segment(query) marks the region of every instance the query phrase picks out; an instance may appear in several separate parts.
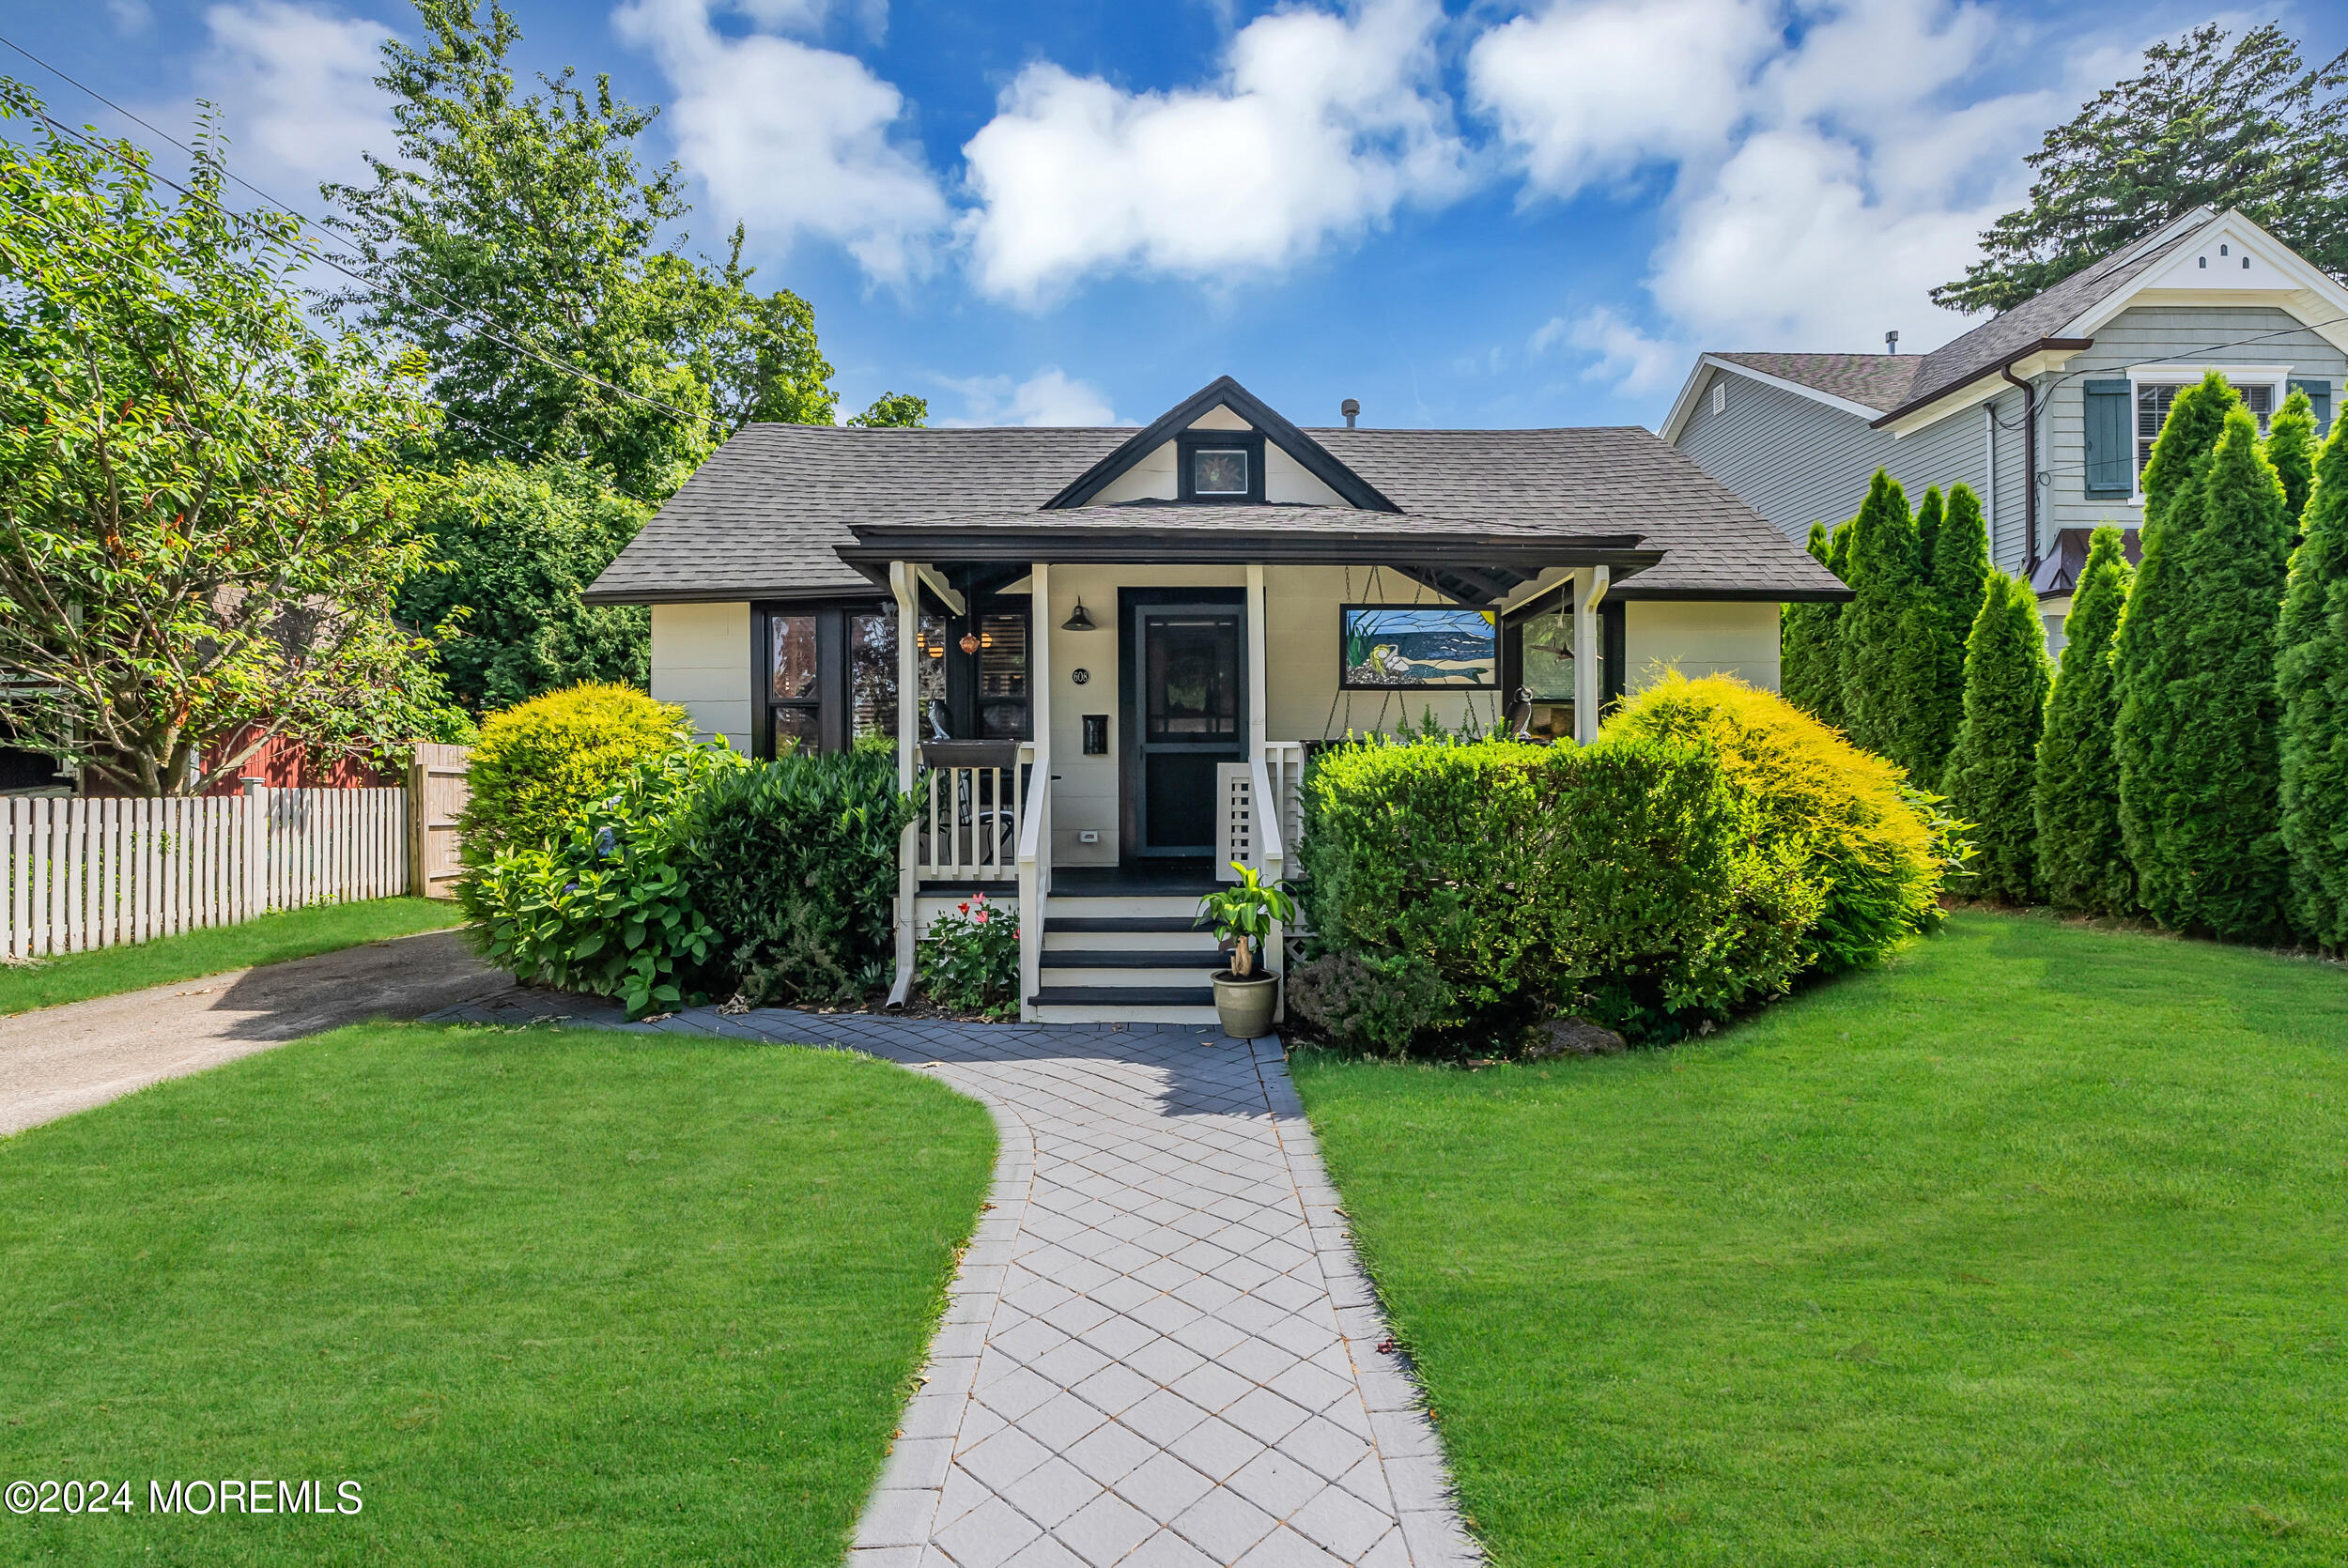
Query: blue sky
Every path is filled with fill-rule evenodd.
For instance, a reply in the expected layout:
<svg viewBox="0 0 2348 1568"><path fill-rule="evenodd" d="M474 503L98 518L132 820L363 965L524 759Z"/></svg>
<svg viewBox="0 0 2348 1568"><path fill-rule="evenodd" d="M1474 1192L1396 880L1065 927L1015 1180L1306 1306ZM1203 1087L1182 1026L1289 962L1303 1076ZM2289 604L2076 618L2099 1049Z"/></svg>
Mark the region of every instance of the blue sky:
<svg viewBox="0 0 2348 1568"><path fill-rule="evenodd" d="M807 295L850 408L887 389L922 393L938 420L1064 423L1144 421L1214 375L1230 372L1303 423L1334 423L1340 398L1359 397L1367 423L1468 426L1657 423L1699 347L1872 350L1895 328L1906 349L1930 348L1967 326L1923 298L1970 259L1972 236L2027 186L2021 155L2095 89L2130 71L2143 43L2213 15L2195 7L1929 0L1300 0L1279 7L1224 0L514 0L525 68L609 71L623 96L665 106L648 151L682 161L693 184L692 233L712 247L738 218L764 282ZM353 174L361 148L390 148L373 53L384 34L419 35L404 0L0 0L1 32L167 129L181 131L200 96L223 105L245 177L315 213L318 180ZM2312 56L2348 46L2348 14L2309 6L2280 13ZM0 62L75 117L126 131L103 108L14 55Z"/></svg>

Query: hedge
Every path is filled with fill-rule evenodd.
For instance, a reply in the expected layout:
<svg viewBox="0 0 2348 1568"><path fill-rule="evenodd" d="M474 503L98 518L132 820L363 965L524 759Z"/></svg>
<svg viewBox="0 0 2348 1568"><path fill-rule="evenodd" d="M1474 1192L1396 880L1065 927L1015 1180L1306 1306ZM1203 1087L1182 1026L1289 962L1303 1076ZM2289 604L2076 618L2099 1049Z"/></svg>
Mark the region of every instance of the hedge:
<svg viewBox="0 0 2348 1568"><path fill-rule="evenodd" d="M465 859L470 866L487 866L502 849L542 846L555 840L580 810L614 791L641 761L679 752L690 744L691 729L685 711L626 685L585 684L526 701L487 717L470 756L468 781L471 796L460 822Z"/></svg>

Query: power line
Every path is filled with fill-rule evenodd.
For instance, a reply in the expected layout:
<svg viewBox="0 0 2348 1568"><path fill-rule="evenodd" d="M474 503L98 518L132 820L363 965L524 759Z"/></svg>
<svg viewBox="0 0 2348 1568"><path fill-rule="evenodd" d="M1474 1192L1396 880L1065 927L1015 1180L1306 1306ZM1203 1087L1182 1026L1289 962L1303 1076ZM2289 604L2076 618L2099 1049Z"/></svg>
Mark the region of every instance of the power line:
<svg viewBox="0 0 2348 1568"><path fill-rule="evenodd" d="M452 308L432 312L450 325L466 326L493 343L524 355L548 368L685 421L698 423L698 418L690 412L615 384L504 334L478 312L458 307L444 290L425 284ZM194 149L1 34L0 43L192 157L197 156ZM271 195L221 164L222 173L323 239L329 237L329 227ZM149 168L147 176L229 220L255 223L251 214L238 213ZM314 254L317 261L348 278L378 301L387 299L380 286L328 254L322 243ZM34 111L46 126L102 152L106 150L96 139L59 121L40 109Z"/></svg>

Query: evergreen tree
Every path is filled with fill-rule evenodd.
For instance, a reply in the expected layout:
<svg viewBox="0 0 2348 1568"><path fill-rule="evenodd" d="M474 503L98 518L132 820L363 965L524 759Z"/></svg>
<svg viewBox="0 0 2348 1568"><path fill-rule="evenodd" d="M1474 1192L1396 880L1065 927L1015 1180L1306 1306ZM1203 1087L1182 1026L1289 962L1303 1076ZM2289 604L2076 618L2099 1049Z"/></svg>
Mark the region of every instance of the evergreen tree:
<svg viewBox="0 0 2348 1568"><path fill-rule="evenodd" d="M2144 568L2150 569L2151 542L2169 508L2216 448L2230 411L2241 405L2239 397L2219 373L2212 370L2199 383L2177 392L2139 482L2144 500Z"/></svg>
<svg viewBox="0 0 2348 1568"><path fill-rule="evenodd" d="M1973 825L1968 835L1979 852L1970 865L1978 878L1970 885L1978 896L2013 903L2028 903L2034 897L2036 827L2033 811L2036 756L2049 682L2044 633L2033 594L2027 582L1994 573L1968 638L1963 724L1942 784L1953 814Z"/></svg>
<svg viewBox="0 0 2348 1568"><path fill-rule="evenodd" d="M2304 391L2294 390L2272 418L2264 449L2268 460L2275 468L2285 493L2287 516L2294 531L2298 530L2310 490L2318 438L2311 402Z"/></svg>
<svg viewBox="0 0 2348 1568"><path fill-rule="evenodd" d="M2292 559L2281 623L2278 682L2283 708L2281 830L2289 860L2293 922L2302 937L2333 950L2348 947L2348 444L2341 432L2348 422L2337 422L2316 465L2313 496L2305 515L2305 536Z"/></svg>
<svg viewBox="0 0 2348 1568"><path fill-rule="evenodd" d="M1922 778L1924 762L1915 698L1922 642L1929 636L1928 597L1923 576L1917 527L1900 485L1878 469L1859 515L1853 521L1849 550L1850 582L1856 595L1840 620L1838 661L1846 730L1853 743L1891 759Z"/></svg>
<svg viewBox="0 0 2348 1568"><path fill-rule="evenodd" d="M2047 899L2058 908L2091 914L2123 914L2133 906L2135 890L2121 834L2114 787L2113 729L2119 704L2111 653L2131 581L2122 530L2109 526L2095 530L2064 629L2068 639L2049 701L2038 752L2034 807L2039 883Z"/></svg>
<svg viewBox="0 0 2348 1568"><path fill-rule="evenodd" d="M2275 677L2276 642L2290 546L2282 486L2261 450L2255 422L2228 391L2222 438L2205 460L2179 465L2189 477L2177 484L2145 545L2145 563L2123 623L2120 642L2122 708L2116 730L2123 831L2144 907L2161 925L2237 939L2267 939L2281 930L2286 876L2279 829L2279 717Z"/></svg>
<svg viewBox="0 0 2348 1568"><path fill-rule="evenodd" d="M1979 499L1967 484L1954 485L1936 533L1928 586L1932 613L1924 641L1924 664L1918 699L1923 709L1918 720L1923 748L1921 781L1938 780L1963 719L1965 644L1981 606L1990 570L1987 535Z"/></svg>
<svg viewBox="0 0 2348 1568"><path fill-rule="evenodd" d="M1781 692L1787 700L1817 716L1831 699L1836 678L1831 615L1841 607L1833 602L1799 602L1784 607L1781 627ZM1824 565L1830 555L1829 536L1823 522L1813 522L1807 545L1808 552Z"/></svg>
<svg viewBox="0 0 2348 1568"><path fill-rule="evenodd" d="M1928 583L1932 578L1938 537L1943 520L1945 501L1938 485L1928 485L1924 498L1917 512L1920 572Z"/></svg>

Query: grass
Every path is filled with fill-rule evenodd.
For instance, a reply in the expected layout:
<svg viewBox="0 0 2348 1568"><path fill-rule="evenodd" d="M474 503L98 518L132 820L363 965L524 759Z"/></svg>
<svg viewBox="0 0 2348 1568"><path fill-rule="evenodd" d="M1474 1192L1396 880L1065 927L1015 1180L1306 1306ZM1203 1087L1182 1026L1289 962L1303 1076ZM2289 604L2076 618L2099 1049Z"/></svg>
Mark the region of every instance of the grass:
<svg viewBox="0 0 2348 1568"><path fill-rule="evenodd" d="M344 948L383 939L450 928L461 922L456 906L450 901L404 897L305 908L142 943L22 962L0 962L0 1016Z"/></svg>
<svg viewBox="0 0 2348 1568"><path fill-rule="evenodd" d="M1367 1261L1427 1383L1466 1509L1501 1564L2333 1564L2348 1560L2348 1485L2339 1437L2348 1408L2348 976L2336 966L2027 917L1967 913L1884 969L1823 987L1708 1041L1662 1052L1470 1071L1301 1057L1299 1084Z"/></svg>
<svg viewBox="0 0 2348 1568"><path fill-rule="evenodd" d="M982 1108L912 1072L842 1053L661 1037L371 1023L299 1042L0 1141L0 1478L130 1480L141 1511L130 1517L0 1516L0 1561L221 1564L796 1564L834 1568L879 1465L990 1176L994 1132ZM203 1476L361 1482L359 1515L158 1517L146 1513L147 1482Z"/></svg>

